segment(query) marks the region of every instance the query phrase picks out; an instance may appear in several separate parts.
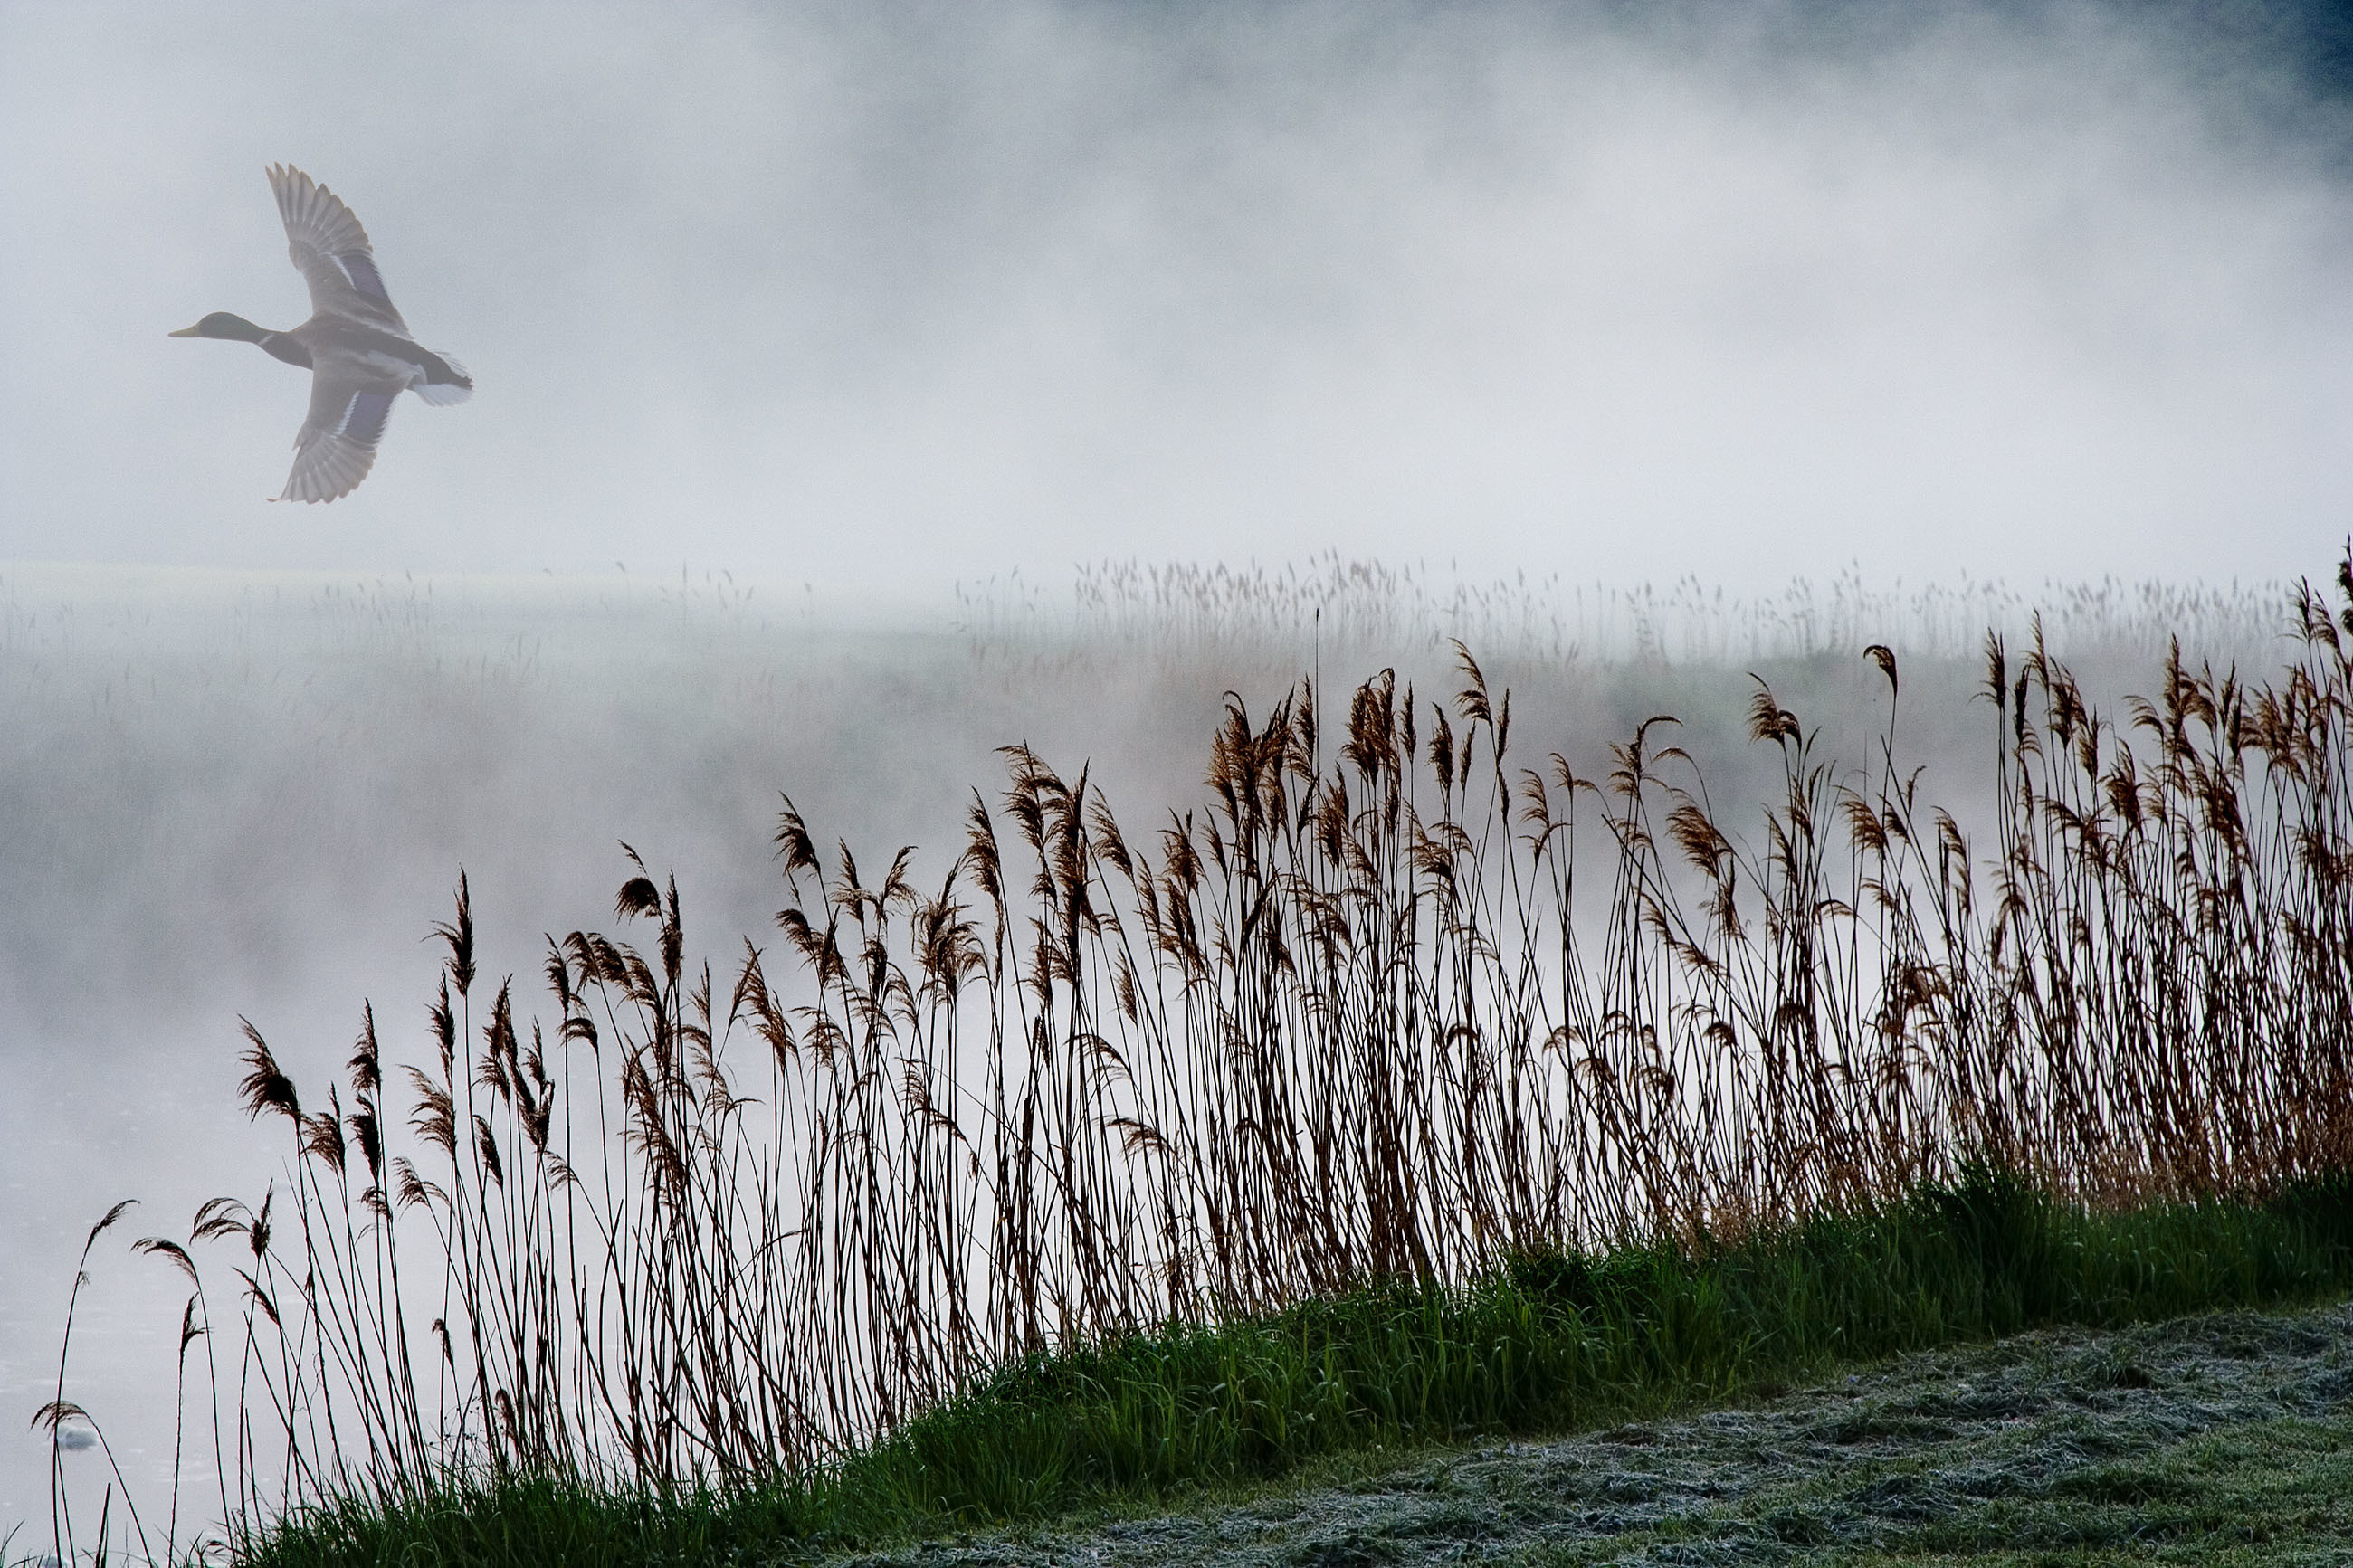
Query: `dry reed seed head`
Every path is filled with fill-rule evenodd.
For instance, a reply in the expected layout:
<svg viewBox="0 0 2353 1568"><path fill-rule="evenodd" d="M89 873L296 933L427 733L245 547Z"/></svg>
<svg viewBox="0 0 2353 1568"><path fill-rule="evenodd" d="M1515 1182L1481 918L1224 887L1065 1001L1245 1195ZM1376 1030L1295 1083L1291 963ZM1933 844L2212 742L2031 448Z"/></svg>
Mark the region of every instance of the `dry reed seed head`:
<svg viewBox="0 0 2353 1568"><path fill-rule="evenodd" d="M195 1268L191 1258L181 1246L165 1238L150 1237L133 1244L133 1252L162 1257L183 1273L193 1286L200 1284Z"/></svg>
<svg viewBox="0 0 2353 1568"><path fill-rule="evenodd" d="M2336 651L2340 647L2331 608L2327 601L2306 583L2299 584L2297 607L2300 632L2307 644ZM2345 613L2353 616L2353 599L2348 599Z"/></svg>
<svg viewBox="0 0 2353 1568"><path fill-rule="evenodd" d="M1623 752L1628 769L1638 784L1648 777L1650 760L1646 754L1649 731L1660 724L1679 725L1679 721L1669 715L1654 715L1640 722L1629 747Z"/></svg>
<svg viewBox="0 0 2353 1568"><path fill-rule="evenodd" d="M417 1109L412 1112L410 1126L423 1142L441 1149L446 1156L455 1158L456 1150L455 1111L452 1097L446 1088L413 1066L406 1068L418 1100Z"/></svg>
<svg viewBox="0 0 2353 1568"><path fill-rule="evenodd" d="M1089 906L1089 880L1086 871L1088 847L1082 805L1088 788L1088 767L1082 766L1075 789L1055 800L1051 815L1054 869L1063 893L1066 921L1076 921Z"/></svg>
<svg viewBox="0 0 2353 1568"><path fill-rule="evenodd" d="M246 1233L250 1220L250 1213L241 1201L232 1197L223 1196L208 1200L200 1205L192 1220L191 1243Z"/></svg>
<svg viewBox="0 0 2353 1568"><path fill-rule="evenodd" d="M788 795L784 795L778 827L774 838L778 857L784 860L784 873L788 880L801 870L822 874L812 839L802 818Z"/></svg>
<svg viewBox="0 0 2353 1568"><path fill-rule="evenodd" d="M474 960L474 931L470 910L470 889L466 874L461 868L456 896L455 919L449 922L437 923L431 935L444 942L448 951L446 963L448 974L456 983L460 996L469 994L475 973Z"/></svg>
<svg viewBox="0 0 2353 1568"><path fill-rule="evenodd" d="M659 889L649 877L637 876L625 881L617 894L614 914L617 920L647 915L658 915L660 908L660 894Z"/></svg>
<svg viewBox="0 0 2353 1568"><path fill-rule="evenodd" d="M682 971L683 954L682 912L674 876L672 872L669 878L660 933L660 945L665 975L670 989L675 992Z"/></svg>
<svg viewBox="0 0 2353 1568"><path fill-rule="evenodd" d="M1899 684L1896 656L1891 647L1883 644L1873 643L1864 648L1864 657L1879 668L1888 682L1892 699L1898 693Z"/></svg>
<svg viewBox="0 0 2353 1568"><path fill-rule="evenodd" d="M1006 808L1033 852L1042 855L1045 837L1045 816L1039 792L1039 781L1034 773L1017 772L1013 785L1004 796Z"/></svg>
<svg viewBox="0 0 2353 1568"><path fill-rule="evenodd" d="M1999 714L2006 705L2009 688L2008 684L2005 644L2000 636L1989 629L1984 641L1984 655L1987 669L1986 682L1980 692L1993 704Z"/></svg>
<svg viewBox="0 0 2353 1568"><path fill-rule="evenodd" d="M441 1073L445 1080L452 1079L455 1069L458 1031L455 1010L452 1005L446 970L439 983L436 1001L428 1006L428 1023L438 1050Z"/></svg>
<svg viewBox="0 0 2353 1568"><path fill-rule="evenodd" d="M1673 808L1669 815L1669 833L1694 868L1713 879L1722 881L1727 870L1726 862L1733 853L1732 847L1714 823L1697 805L1687 802Z"/></svg>
<svg viewBox="0 0 2353 1568"><path fill-rule="evenodd" d="M374 1179L381 1185L384 1164L384 1152L379 1114L375 1101L367 1096L359 1096L348 1121L353 1138L360 1146L365 1165Z"/></svg>
<svg viewBox="0 0 2353 1568"><path fill-rule="evenodd" d="M1246 812L1245 803L1254 792L1251 774L1251 732L1249 719L1234 692L1225 693L1224 715L1212 738L1210 762L1203 781L1215 794L1229 822L1240 823Z"/></svg>
<svg viewBox="0 0 2353 1568"><path fill-rule="evenodd" d="M1171 809L1171 826L1162 830L1164 889L1173 904L1181 895L1187 902L1201 886L1205 871L1195 844L1191 814L1180 817Z"/></svg>
<svg viewBox="0 0 2353 1568"><path fill-rule="evenodd" d="M1107 801L1099 788L1095 791L1087 815L1097 854L1118 871L1123 879L1133 881L1135 876L1134 866ZM947 895L944 888L943 899Z"/></svg>
<svg viewBox="0 0 2353 1568"><path fill-rule="evenodd" d="M853 856L846 841L837 840L838 875L828 895L835 909L848 912L863 929L869 909L880 909L880 897L863 887Z"/></svg>
<svg viewBox="0 0 2353 1568"><path fill-rule="evenodd" d="M2074 735L2074 754L2078 768L2086 780L2095 779L2101 772L2101 740L2105 726L2097 714L2087 710L2081 715L2080 725Z"/></svg>
<svg viewBox="0 0 2353 1568"><path fill-rule="evenodd" d="M1395 718L1395 671L1387 669L1357 688L1351 699L1347 740L1342 750L1342 761L1356 767L1368 783L1391 768L1395 752L1393 732Z"/></svg>
<svg viewBox="0 0 2353 1568"><path fill-rule="evenodd" d="M250 1119L257 1120L264 1113L272 1111L284 1115L299 1128L303 1116L293 1081L280 1071L262 1036L250 1021L240 1016L239 1025L249 1045L242 1059L249 1071L240 1083L240 1091Z"/></svg>
<svg viewBox="0 0 2353 1568"><path fill-rule="evenodd" d="M1000 928L1005 912L1001 874L1001 863L993 822L980 793L976 787L967 815L967 830L965 848L960 861L997 913Z"/></svg>
<svg viewBox="0 0 2353 1568"><path fill-rule="evenodd" d="M551 984L562 996L574 997L577 987L577 998L585 1006L586 992L596 986L602 969L591 934L575 930L557 945L559 954L571 968L577 981L556 982L551 975Z"/></svg>
<svg viewBox="0 0 2353 1568"><path fill-rule="evenodd" d="M474 1113L471 1121L476 1147L490 1180L502 1189L504 1185L503 1171L497 1142L489 1121L480 1113Z"/></svg>
<svg viewBox="0 0 2353 1568"><path fill-rule="evenodd" d="M32 1429L48 1431L54 1438L58 1425L67 1420L90 1420L86 1411L76 1403L59 1398L46 1403L36 1411L29 1425Z"/></svg>
<svg viewBox="0 0 2353 1568"><path fill-rule="evenodd" d="M1493 717L1485 677L1466 646L1459 639L1451 639L1458 665L1468 684L1457 694L1456 704L1466 723L1493 722Z"/></svg>
<svg viewBox="0 0 2353 1568"><path fill-rule="evenodd" d="M915 849L913 845L902 847L894 856L887 871L880 895L880 904L885 910L893 907L913 910L922 900L907 875ZM673 898L676 892L673 880Z"/></svg>
<svg viewBox="0 0 2353 1568"><path fill-rule="evenodd" d="M656 1033L656 1044L667 1041L669 1025L661 985L640 954L631 948L616 943L615 952L622 966L622 988L626 996L648 1014Z"/></svg>
<svg viewBox="0 0 2353 1568"><path fill-rule="evenodd" d="M1749 711L1749 734L1754 742L1772 741L1785 747L1801 738L1799 723L1794 712L1778 706L1766 681L1752 671L1750 678L1757 689L1752 696Z"/></svg>
<svg viewBox="0 0 2353 1568"><path fill-rule="evenodd" d="M813 927L804 910L797 907L789 907L778 912L775 918L776 926L786 935L788 941L799 952L804 962L814 965L822 949L823 940Z"/></svg>
<svg viewBox="0 0 2353 1568"><path fill-rule="evenodd" d="M1303 679L1286 700L1294 716L1287 731L1289 747L1281 765L1294 778L1312 786L1320 774L1319 728L1314 683Z"/></svg>
<svg viewBox="0 0 2353 1568"><path fill-rule="evenodd" d="M486 1055L501 1068L502 1079L511 1079L519 1070L519 1042L513 1022L512 1005L512 975L503 979L493 1001L491 1019L483 1031Z"/></svg>
<svg viewBox="0 0 2353 1568"><path fill-rule="evenodd" d="M1875 858L1884 858L1889 848L1889 835L1886 827L1867 802L1853 794L1841 790L1841 808L1847 822L1851 837L1859 847Z"/></svg>
<svg viewBox="0 0 2353 1568"><path fill-rule="evenodd" d="M353 1054L346 1064L356 1096L373 1094L381 1089L381 1060L373 1016L372 1002L363 1001L363 1026L354 1042Z"/></svg>
<svg viewBox="0 0 2353 1568"><path fill-rule="evenodd" d="M415 1207L438 1198L447 1206L447 1199L438 1187L422 1178L406 1156L396 1156L391 1161L397 1201L402 1207Z"/></svg>
<svg viewBox="0 0 2353 1568"><path fill-rule="evenodd" d="M1516 812L1517 819L1531 830L1531 846L1540 852L1545 840L1549 837L1554 825L1550 810L1550 796L1542 774L1533 770L1523 769L1517 791L1519 804Z"/></svg>
<svg viewBox="0 0 2353 1568"><path fill-rule="evenodd" d="M328 1110L313 1114L301 1123L303 1130L301 1147L306 1154L326 1165L340 1177L347 1168L348 1147L344 1138L341 1110L331 1089L331 1104Z"/></svg>

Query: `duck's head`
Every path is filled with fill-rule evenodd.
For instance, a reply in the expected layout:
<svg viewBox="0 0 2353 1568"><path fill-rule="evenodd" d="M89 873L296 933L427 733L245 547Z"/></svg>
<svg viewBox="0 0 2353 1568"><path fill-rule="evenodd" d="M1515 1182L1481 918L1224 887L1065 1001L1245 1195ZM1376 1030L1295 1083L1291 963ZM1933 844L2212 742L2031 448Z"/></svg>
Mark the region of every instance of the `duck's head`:
<svg viewBox="0 0 2353 1568"><path fill-rule="evenodd" d="M232 313L216 311L206 315L194 325L166 334L175 338L203 338L260 342L271 334L266 330Z"/></svg>

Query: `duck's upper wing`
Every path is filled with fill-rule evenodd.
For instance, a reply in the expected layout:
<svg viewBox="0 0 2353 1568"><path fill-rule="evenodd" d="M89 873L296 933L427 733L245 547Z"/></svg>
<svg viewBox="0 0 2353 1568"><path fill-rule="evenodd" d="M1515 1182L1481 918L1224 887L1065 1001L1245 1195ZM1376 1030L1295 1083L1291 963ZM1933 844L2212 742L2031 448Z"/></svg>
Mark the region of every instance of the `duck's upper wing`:
<svg viewBox="0 0 2353 1568"><path fill-rule="evenodd" d="M353 491L369 473L394 401L399 390L332 367L314 370L311 396L306 419L295 443L297 455L280 500L331 501Z"/></svg>
<svg viewBox="0 0 2353 1568"><path fill-rule="evenodd" d="M362 224L340 198L303 172L290 165L270 165L268 173L290 243L290 258L306 279L314 312L332 312L406 332L405 323L391 301L376 268L370 242Z"/></svg>

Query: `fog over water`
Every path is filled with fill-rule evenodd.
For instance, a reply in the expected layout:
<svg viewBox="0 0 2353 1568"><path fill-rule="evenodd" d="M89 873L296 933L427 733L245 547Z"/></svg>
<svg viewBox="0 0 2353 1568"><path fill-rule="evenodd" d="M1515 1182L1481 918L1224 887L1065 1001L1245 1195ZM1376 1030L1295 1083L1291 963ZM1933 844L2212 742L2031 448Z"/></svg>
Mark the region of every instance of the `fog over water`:
<svg viewBox="0 0 2353 1568"><path fill-rule="evenodd" d="M2340 85L2300 19L2232 31L2167 7L1195 5L177 8L0 5L0 1527L47 1516L47 1447L23 1422L47 1393L75 1247L109 1201L148 1200L100 1250L73 1380L139 1476L163 1463L174 1281L120 1243L184 1230L197 1200L266 1181L274 1153L231 1102L239 1014L313 1079L341 1063L368 996L396 1060L419 1054L435 952L419 942L468 868L491 973L536 973L543 933L610 924L623 839L681 879L691 941L721 963L776 907L767 841L780 789L864 859L917 841L935 879L1007 741L1094 768L1128 820L1189 799L1226 689L1261 710L1320 658L1335 687L1392 662L1442 692L1445 636L1468 635L1521 690L1526 745L1598 748L1662 705L1692 720L1694 750L1736 769L1744 670L1764 660L1843 725L1866 722L1879 689L1852 654L1877 636L1919 650L1917 744L1964 787L1975 754L1958 716L1978 609L2010 624L2048 581L2170 579L2219 644L2260 655L2269 603L2231 590L2329 569L2353 484L2353 188ZM212 309L286 326L308 312L260 168L291 160L350 201L417 337L466 361L480 391L456 410L401 401L373 477L333 508L277 506L305 381L248 346L164 338ZM1077 563L1264 563L1272 586L1166 605L1072 595ZM2126 679L2154 623L2126 595L2083 613L2084 647ZM1663 643L1576 587L1694 579ZM1863 606L1815 637L1771 607L1794 576ZM1334 560L1420 563L1345 590Z"/></svg>

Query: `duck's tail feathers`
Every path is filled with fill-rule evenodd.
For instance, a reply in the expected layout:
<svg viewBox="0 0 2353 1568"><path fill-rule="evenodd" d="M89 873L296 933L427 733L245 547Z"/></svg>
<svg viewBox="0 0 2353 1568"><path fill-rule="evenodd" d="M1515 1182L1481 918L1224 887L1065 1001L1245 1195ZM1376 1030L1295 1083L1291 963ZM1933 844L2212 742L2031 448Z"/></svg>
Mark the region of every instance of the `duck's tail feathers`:
<svg viewBox="0 0 2353 1568"><path fill-rule="evenodd" d="M432 405L444 406L464 402L473 395L473 381L470 372L458 361L446 355L436 355L439 364L428 366L427 378L413 384L412 388L422 400Z"/></svg>

